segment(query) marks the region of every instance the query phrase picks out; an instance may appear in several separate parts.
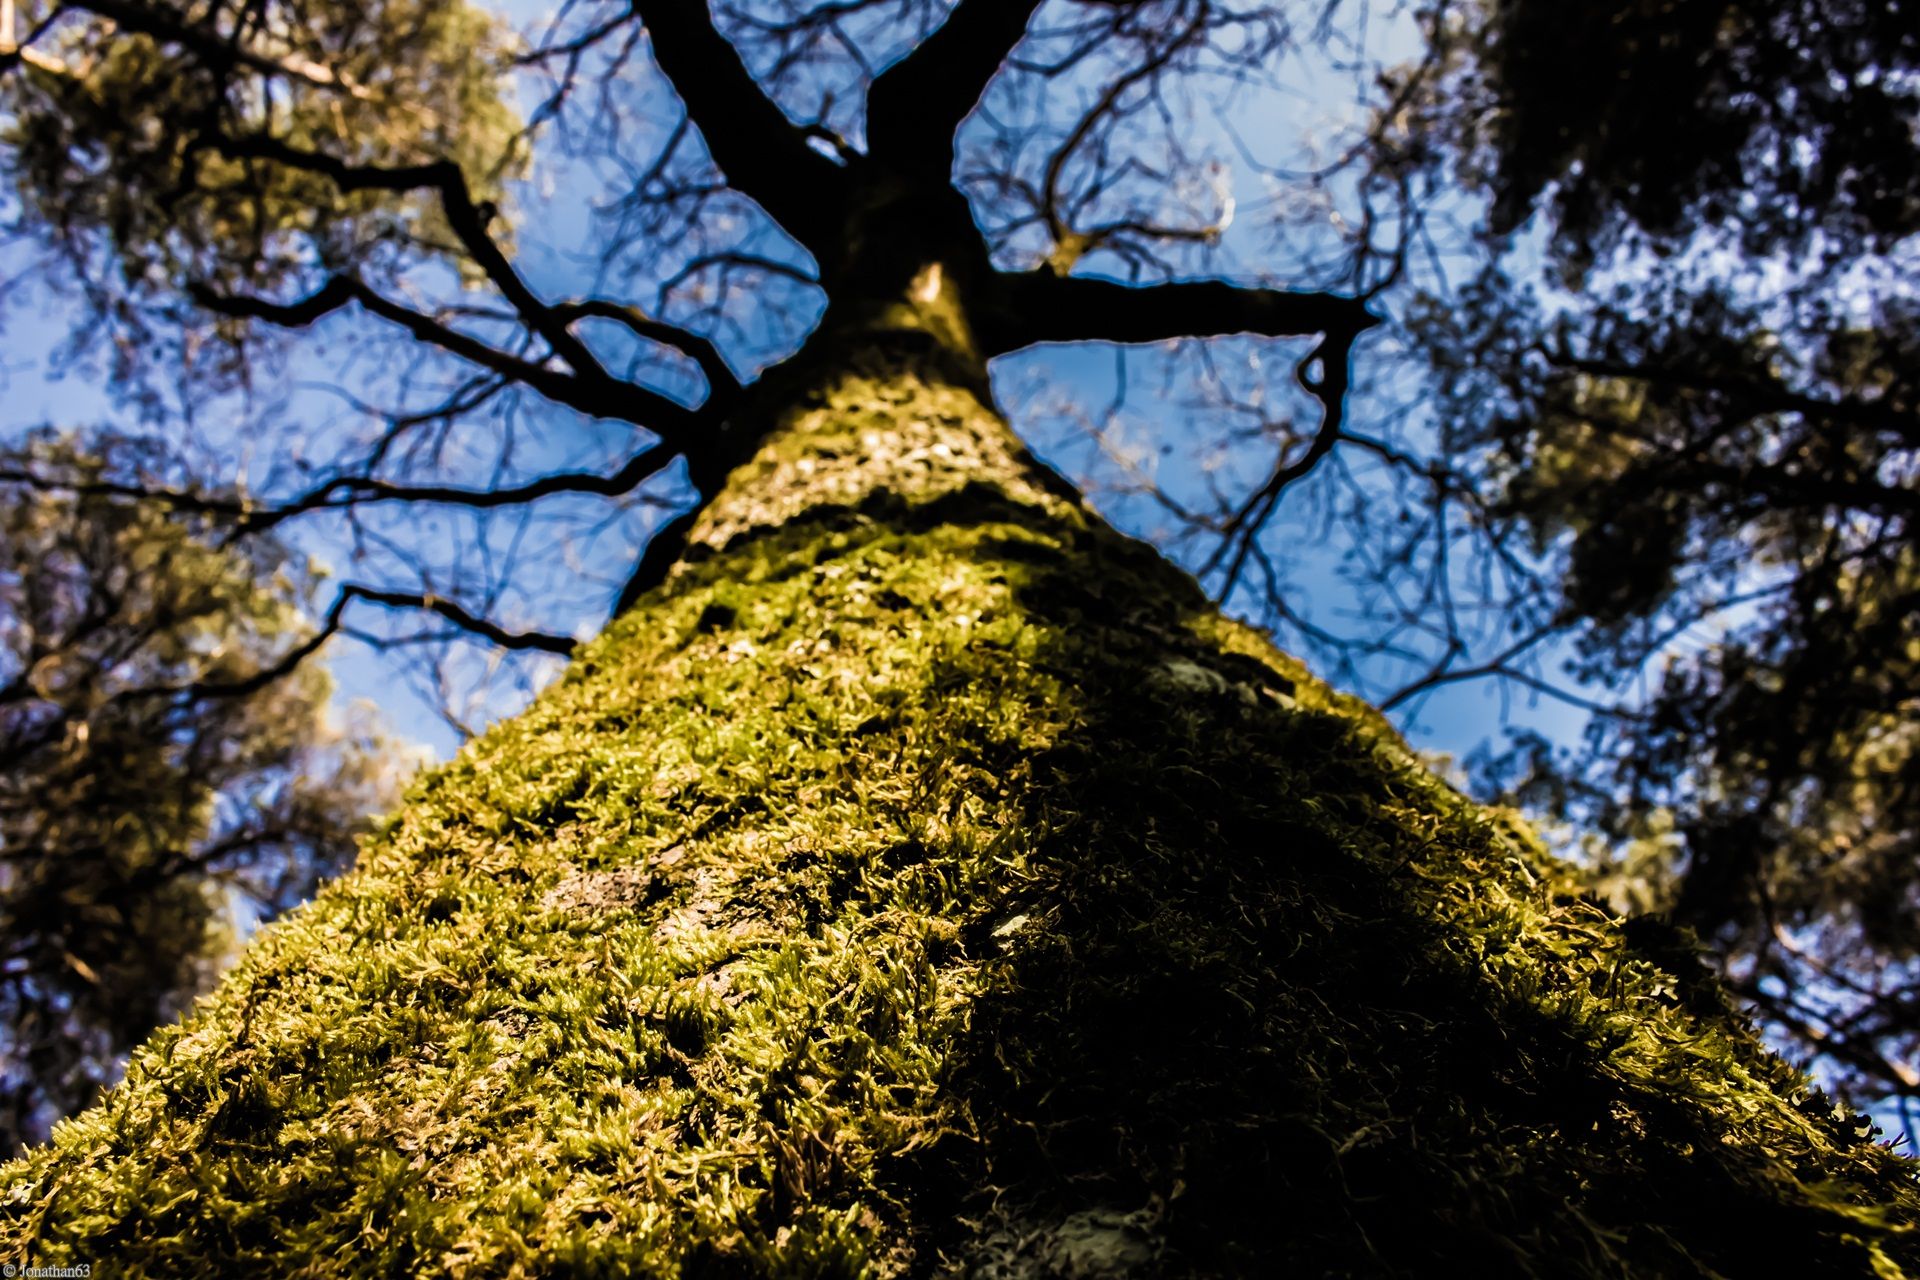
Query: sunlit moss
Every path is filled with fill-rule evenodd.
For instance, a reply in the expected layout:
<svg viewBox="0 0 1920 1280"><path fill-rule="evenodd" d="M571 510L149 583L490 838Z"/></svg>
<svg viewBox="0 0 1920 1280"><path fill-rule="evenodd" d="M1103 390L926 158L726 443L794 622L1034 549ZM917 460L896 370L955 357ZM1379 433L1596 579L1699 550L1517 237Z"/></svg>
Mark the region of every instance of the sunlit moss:
<svg viewBox="0 0 1920 1280"><path fill-rule="evenodd" d="M1477 808L1422 769L1375 710L1331 691L1247 629L1220 619L1177 569L1085 516L968 394L894 369L811 395L708 515L687 564L586 650L539 703L421 782L351 875L266 936L188 1025L155 1038L118 1091L4 1176L7 1256L111 1262L116 1273L877 1275L944 1270L1005 1276L1157 1274L1895 1275L1916 1267L1910 1168L1795 1098L1802 1086L1694 976L1657 965L1509 817Z"/></svg>

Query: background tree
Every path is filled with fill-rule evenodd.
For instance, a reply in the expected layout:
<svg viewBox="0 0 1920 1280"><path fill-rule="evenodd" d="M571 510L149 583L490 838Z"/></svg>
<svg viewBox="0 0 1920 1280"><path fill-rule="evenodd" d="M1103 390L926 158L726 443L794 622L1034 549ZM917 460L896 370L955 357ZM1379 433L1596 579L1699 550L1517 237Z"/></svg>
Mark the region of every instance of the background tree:
<svg viewBox="0 0 1920 1280"><path fill-rule="evenodd" d="M211 529L130 494L166 482L167 460L131 442L44 435L0 459L0 930L6 939L0 994L7 1029L0 1041L0 1137L10 1149L45 1137L51 1121L88 1103L128 1050L197 995L234 941L236 921L271 916L308 898L319 879L348 865L368 813L391 799L381 745L329 712L324 668L298 660L311 651L308 578L263 538L235 548L216 544Z"/></svg>
<svg viewBox="0 0 1920 1280"><path fill-rule="evenodd" d="M1736 992L1852 1095L1907 1113L1920 1090L1920 1008L1913 1000L1920 949L1920 760L1914 756L1917 619L1912 541L1920 440L1913 376L1920 329L1911 259L1920 203L1914 76L1920 32L1906 6L1767 3L1553 6L1517 0L1434 13L1429 71L1397 127L1407 141L1374 159L1449 174L1488 201L1477 277L1409 314L1434 367L1449 484L1476 496L1492 539L1523 529L1533 541L1530 580L1548 605L1517 637L1438 667L1415 689L1494 670L1526 650L1567 655L1558 683L1597 704L1584 750L1571 753L1534 734L1486 769L1488 784L1582 827L1597 883L1625 907L1671 915L1707 940Z"/></svg>
<svg viewBox="0 0 1920 1280"><path fill-rule="evenodd" d="M217 270L185 254L150 264L82 192L88 168L20 167L30 204L81 210L62 242L135 268L128 303L144 320L191 297L183 372L189 391L237 387L274 330L405 332L425 356L373 366L365 398L430 394L236 505L243 528L413 504L492 511L568 496L681 498L614 599L623 616L540 702L419 787L360 867L262 942L199 1016L138 1054L127 1085L12 1171L10 1239L48 1261L107 1247L131 1270L206 1264L443 1272L551 1268L834 1274L943 1269L1069 1274L1487 1270L1893 1273L1913 1262L1911 1172L1762 1049L1676 937L1612 917L1509 819L1471 805L1424 773L1378 716L1220 618L1177 570L1109 529L1021 447L992 409L987 360L1046 342L1280 339L1294 389L1252 370L1269 466L1213 520L1203 572L1223 592L1272 565L1261 539L1281 501L1344 445L1398 467L1394 444L1351 421L1352 354L1422 229L1371 177L1346 190L1363 210L1355 234L1275 253L1265 279L1179 279L1219 248L1240 204L1208 159L1235 146L1231 117L1208 142L1179 107L1261 81L1320 30L1289 10L1203 3L747 6L659 3L569 7L534 46L500 55L548 79L524 119L561 143L561 165L619 182L585 268L508 244L501 207L397 102L369 135L272 106L354 94L329 25L293 68L263 11L164 11L134 29L94 8L35 14L17 74L86 82L100 67L68 46L149 47L199 105L155 132L173 149L228 159L256 234L211 237ZM579 439L526 476L504 431L489 440L490 483L457 484L432 465L537 398ZM335 604L408 602L534 651L570 651L566 635L517 631L437 592L360 587ZM197 171L174 163L117 176L138 209L191 203ZM280 216L284 191L324 182L344 224ZM399 39L379 47L432 85L446 50ZM1333 179L1320 173L1298 221L1328 221ZM58 130L67 109L27 94L13 109ZM644 50L665 77L629 75Z"/></svg>

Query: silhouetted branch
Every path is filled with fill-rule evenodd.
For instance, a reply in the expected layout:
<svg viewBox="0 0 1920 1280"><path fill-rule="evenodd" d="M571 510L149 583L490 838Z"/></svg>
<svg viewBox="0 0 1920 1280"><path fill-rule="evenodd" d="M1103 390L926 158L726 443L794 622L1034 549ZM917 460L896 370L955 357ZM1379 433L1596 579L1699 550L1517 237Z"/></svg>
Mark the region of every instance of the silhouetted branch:
<svg viewBox="0 0 1920 1280"><path fill-rule="evenodd" d="M344 588L329 616L335 625L349 602L358 599L394 608L417 609L433 613L494 644L506 649L543 651L564 656L571 654L577 643L571 638L536 632L511 631L466 609L454 601L434 594L402 592L351 585Z"/></svg>
<svg viewBox="0 0 1920 1280"><path fill-rule="evenodd" d="M656 63L678 92L715 161L733 187L755 200L790 234L809 248L820 249L833 243L842 226L838 205L842 186L841 169L806 145L805 136L764 94L729 41L714 27L706 0L641 0L633 6L647 27Z"/></svg>
<svg viewBox="0 0 1920 1280"><path fill-rule="evenodd" d="M235 534L260 533L307 512L340 509L378 502L424 502L487 509L532 503L553 494L570 493L615 497L630 493L646 480L661 472L680 452L671 446L662 445L640 452L613 473L567 472L544 475L522 484L493 488L402 484L367 476L337 476L285 502L266 504L163 486L106 480L82 480L44 474L15 466L0 466L0 484L19 484L39 491L155 502L171 510L214 516L231 524Z"/></svg>
<svg viewBox="0 0 1920 1280"><path fill-rule="evenodd" d="M283 327L305 327L352 301L373 314L407 330L411 335L591 416L629 422L683 446L706 417L642 386L613 378L602 371L592 375L571 373L509 354L422 313L392 301L351 277L336 276L314 294L293 303L220 293L204 286L189 286L197 303L222 315L263 320Z"/></svg>
<svg viewBox="0 0 1920 1280"><path fill-rule="evenodd" d="M1512 677L1515 673L1510 664L1546 639L1565 632L1564 626L1549 626L1535 631L1510 645L1498 654L1483 662L1465 667L1454 667L1450 665L1459 652L1453 648L1423 676L1404 686L1381 701L1378 707L1383 711L1390 711L1416 696L1448 684L1489 677ZM1583 701L1580 705L1591 706Z"/></svg>
<svg viewBox="0 0 1920 1280"><path fill-rule="evenodd" d="M654 319L636 307L615 301L595 298L557 304L553 310L565 323L571 324L580 319L599 318L620 324L644 340L673 348L693 360L705 376L713 399L731 401L741 390L740 382L713 341L683 328Z"/></svg>
<svg viewBox="0 0 1920 1280"><path fill-rule="evenodd" d="M541 651L566 656L577 646L572 638L537 632L512 631L469 610L453 600L430 593L404 592L350 584L343 587L313 633L269 664L243 678L221 681L196 681L183 684L150 686L126 691L117 697L130 701L151 698L232 698L249 696L288 676L344 628L346 610L357 599L397 609L414 609L432 613L489 642L506 649Z"/></svg>
<svg viewBox="0 0 1920 1280"><path fill-rule="evenodd" d="M868 141L872 155L899 170L919 172L944 183L951 165L954 133L1024 34L1039 0L960 0L941 27L874 82L868 94Z"/></svg>
<svg viewBox="0 0 1920 1280"><path fill-rule="evenodd" d="M211 144L229 157L264 159L327 177L344 192L373 190L402 191L431 188L438 195L443 213L463 248L526 323L583 378L613 381L585 345L570 333L562 319L528 286L487 229L494 215L492 206L475 203L465 176L457 164L445 160L414 166L354 165L262 134L238 138L218 137Z"/></svg>
<svg viewBox="0 0 1920 1280"><path fill-rule="evenodd" d="M991 355L1045 342L1104 341L1141 344L1178 338L1247 334L1269 337L1344 334L1349 341L1378 322L1359 300L1330 293L1246 288L1219 281L1178 282L1151 286L1132 286L1095 278L1060 276L1048 271L1003 274L993 279L991 304L983 309L981 340Z"/></svg>
<svg viewBox="0 0 1920 1280"><path fill-rule="evenodd" d="M1342 437L1351 372L1352 348L1361 328L1333 328L1297 366L1296 379L1322 406L1322 419L1306 450L1290 461L1283 457L1267 480L1224 524L1220 545L1200 569L1203 577L1225 564L1226 570L1220 592L1222 598L1233 589L1246 563L1254 539L1289 486L1312 471L1331 452ZM1371 319L1361 308L1360 314L1370 325Z"/></svg>

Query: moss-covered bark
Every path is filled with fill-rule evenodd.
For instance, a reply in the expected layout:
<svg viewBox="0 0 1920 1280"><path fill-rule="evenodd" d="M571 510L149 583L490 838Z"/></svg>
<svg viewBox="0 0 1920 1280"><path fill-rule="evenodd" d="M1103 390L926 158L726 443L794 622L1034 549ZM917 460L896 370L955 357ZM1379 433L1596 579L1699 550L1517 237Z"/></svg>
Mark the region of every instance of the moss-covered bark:
<svg viewBox="0 0 1920 1280"><path fill-rule="evenodd" d="M535 706L421 782L351 874L262 938L215 996L136 1055L127 1084L0 1178L6 1260L97 1263L96 1274L1221 1276L1451 1274L1889 1276L1920 1273L1912 1169L1805 1101L1799 1076L1764 1052L1706 979L1587 902L1517 823L1468 802L1422 769L1382 719L1216 613L1177 569L1104 526L1024 455L954 357L900 338L855 343L856 357L785 391L777 429L705 516L679 569L588 649Z"/></svg>

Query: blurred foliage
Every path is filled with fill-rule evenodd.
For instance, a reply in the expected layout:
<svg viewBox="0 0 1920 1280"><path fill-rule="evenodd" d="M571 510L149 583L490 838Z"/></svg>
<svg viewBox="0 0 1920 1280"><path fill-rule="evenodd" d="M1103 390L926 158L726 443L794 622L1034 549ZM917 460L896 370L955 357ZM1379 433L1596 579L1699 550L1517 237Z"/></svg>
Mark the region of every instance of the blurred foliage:
<svg viewBox="0 0 1920 1280"><path fill-rule="evenodd" d="M154 503L25 483L22 476L57 476L73 486L162 481L167 460L139 441L42 434L0 457L0 938L0 1150L44 1136L50 1121L87 1103L123 1054L201 990L249 922L304 900L319 879L346 866L369 811L392 794L392 757L366 725L347 724L329 706L329 677L310 660L279 670L283 657L314 630L307 608L313 581L266 538L223 547L207 529Z"/></svg>
<svg viewBox="0 0 1920 1280"><path fill-rule="evenodd" d="M1616 0L1573 5L1548 0L1486 0L1460 9L1443 40L1456 72L1446 81L1442 121L1465 173L1492 196L1492 231L1510 234L1545 204L1565 251L1584 262L1617 246L1628 230L1687 241L1702 224L1736 227L1746 252L1807 251L1817 239L1837 254L1888 247L1920 229L1920 158L1914 145L1913 120L1920 103L1920 23L1909 0Z"/></svg>
<svg viewBox="0 0 1920 1280"><path fill-rule="evenodd" d="M1461 434L1456 465L1495 503L1493 518L1531 532L1573 647L1566 675L1606 704L1575 753L1531 737L1482 769L1490 785L1587 828L1596 883L1624 905L1693 927L1775 1030L1859 1098L1920 1098L1920 704L1920 575L1912 540L1920 490L1920 302L1912 272L1913 233L1920 228L1920 152L1914 129L1920 24L1908 3L1623 2L1568 7L1539 0L1492 0L1434 23L1446 70L1409 114L1430 146L1421 156L1488 198L1485 271L1458 294L1417 307L1412 324L1434 364L1440 416Z"/></svg>

